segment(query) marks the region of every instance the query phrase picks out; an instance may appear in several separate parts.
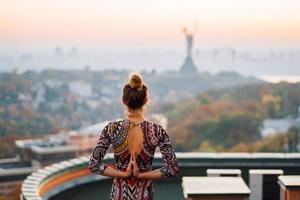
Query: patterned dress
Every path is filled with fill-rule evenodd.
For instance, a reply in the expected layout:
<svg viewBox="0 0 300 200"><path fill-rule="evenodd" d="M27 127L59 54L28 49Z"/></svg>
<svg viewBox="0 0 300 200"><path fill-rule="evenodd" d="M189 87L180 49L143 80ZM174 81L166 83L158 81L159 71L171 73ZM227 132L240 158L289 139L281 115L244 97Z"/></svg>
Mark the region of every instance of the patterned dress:
<svg viewBox="0 0 300 200"><path fill-rule="evenodd" d="M160 125L156 123L145 120L137 124L142 129L143 135L143 143L141 153L135 158L140 172L152 171L152 163L156 147L159 147L163 159L164 165L159 169L162 175L162 178L172 177L177 175L179 171L178 163L168 135L165 129ZM130 155L127 144L128 129L134 124L127 119L110 122L106 125L100 134L98 141L92 152L89 162L88 167L90 171L101 175L108 166L104 163L102 161L110 144L112 144L113 150L114 151L115 169L125 171L130 160ZM110 200L154 200L154 192L152 180L148 179L140 179L133 177L127 178L114 178L111 191Z"/></svg>

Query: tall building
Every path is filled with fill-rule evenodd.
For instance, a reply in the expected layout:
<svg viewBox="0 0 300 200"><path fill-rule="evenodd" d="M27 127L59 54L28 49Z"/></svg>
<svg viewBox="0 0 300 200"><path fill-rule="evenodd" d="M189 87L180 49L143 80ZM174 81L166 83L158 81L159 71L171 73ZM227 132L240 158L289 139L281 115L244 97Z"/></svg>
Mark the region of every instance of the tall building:
<svg viewBox="0 0 300 200"><path fill-rule="evenodd" d="M0 162L0 199L10 199L20 192L20 188L23 181L28 175L37 170L38 169L34 167L28 162L24 162L22 161L18 158L10 158L6 159L1 159Z"/></svg>

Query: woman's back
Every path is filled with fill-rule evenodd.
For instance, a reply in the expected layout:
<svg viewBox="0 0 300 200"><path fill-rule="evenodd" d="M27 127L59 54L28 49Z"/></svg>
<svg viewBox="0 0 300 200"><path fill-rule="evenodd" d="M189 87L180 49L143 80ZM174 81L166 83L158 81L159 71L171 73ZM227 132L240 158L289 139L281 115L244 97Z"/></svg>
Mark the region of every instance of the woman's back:
<svg viewBox="0 0 300 200"><path fill-rule="evenodd" d="M178 172L178 165L175 154L171 145L169 137L163 127L158 124L145 120L136 124L141 130L143 139L140 151L136 158L137 165L141 173L152 170L152 163L156 149L158 146L163 156L164 166L160 169L163 178L175 176ZM114 153L115 163L115 168L122 171L125 171L130 161L130 148L133 148L128 143L128 139L135 139L129 137L128 132L133 124L129 119L124 119L109 123L103 130L97 143L102 147L94 149L93 159L90 159L89 167L95 169L103 168L102 159L109 145L112 144ZM154 199L153 183L151 179L141 179L133 177L127 178L114 178L111 194L111 199L136 199L134 200Z"/></svg>
<svg viewBox="0 0 300 200"><path fill-rule="evenodd" d="M142 131L139 137L143 137L140 151L136 157L138 166L140 170L147 170L151 168L155 150L159 145L159 141L162 146L162 142L169 142L169 137L166 137L167 141L158 140L165 138L160 138L165 130L158 124L147 120L143 120L143 121L136 124ZM132 121L126 119L115 121L110 123L112 127L111 130L112 131L109 135L113 149L116 161L116 168L122 169L126 169L127 164L123 163L125 159L128 163L130 160L130 141L128 140L132 132L129 132L131 125L132 127ZM136 138L131 138L134 143Z"/></svg>
<svg viewBox="0 0 300 200"><path fill-rule="evenodd" d="M136 156L140 154L143 146L144 137L143 136L143 131L139 125L139 123L133 122L130 121L130 125L127 134L127 141L128 151L129 151L131 155L135 155Z"/></svg>

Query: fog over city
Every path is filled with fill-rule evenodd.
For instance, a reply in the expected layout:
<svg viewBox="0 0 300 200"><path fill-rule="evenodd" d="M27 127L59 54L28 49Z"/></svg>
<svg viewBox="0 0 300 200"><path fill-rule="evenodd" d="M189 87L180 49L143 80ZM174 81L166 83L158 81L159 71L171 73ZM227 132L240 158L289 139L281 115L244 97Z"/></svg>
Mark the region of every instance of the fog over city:
<svg viewBox="0 0 300 200"><path fill-rule="evenodd" d="M144 70L148 71L155 70L160 72L169 70L178 71L183 61L185 55L184 48L185 50L184 37L182 37L182 49L171 49L167 50L161 49L138 49L120 50L114 49L89 51L76 46L65 47L61 46L56 46L51 49L33 53L31 51L10 55L1 55L0 66L1 71L10 71L17 67L19 71L33 70L54 69L74 70L75 69L84 69L88 68L93 70L114 69L127 69L140 71ZM300 75L299 60L300 62L300 50L262 49L241 50L230 48L217 48L205 49L195 48L193 54L194 59L199 71L208 71L213 73L221 71L235 71L245 75L264 76L274 76L283 75L287 76L296 75Z"/></svg>
<svg viewBox="0 0 300 200"><path fill-rule="evenodd" d="M217 0L209 1L175 1L165 0L156 2L131 0L124 2L115 0L111 1L74 1L64 0L57 2L42 2L31 0L25 2L1 0L0 28L1 32L0 43L0 71L10 71L16 68L20 71L49 69L84 69L88 68L93 70L114 69L127 69L139 71L144 70L149 71L154 69L158 71L179 70L185 56L185 39L182 32L183 26L194 33L194 43L192 55L199 71L217 72L222 71L235 71L246 75L265 76L291 76L300 75L298 64L300 59L300 36L299 15L300 5L299 1L289 0L275 0L270 3L256 0L243 2L235 0L221 1Z"/></svg>

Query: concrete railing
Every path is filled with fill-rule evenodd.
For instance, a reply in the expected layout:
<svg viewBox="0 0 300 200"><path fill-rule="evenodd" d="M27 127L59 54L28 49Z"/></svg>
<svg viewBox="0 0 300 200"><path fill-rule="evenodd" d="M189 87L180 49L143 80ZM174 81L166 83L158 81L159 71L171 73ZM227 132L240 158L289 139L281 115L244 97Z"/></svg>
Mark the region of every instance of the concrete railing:
<svg viewBox="0 0 300 200"><path fill-rule="evenodd" d="M104 176L96 176L90 173L87 167L88 160L87 156L57 163L38 170L34 172L24 180L21 190L21 200L41 200L48 199L56 194L60 193L60 192L78 185L108 178ZM106 161L112 160L113 156L108 154L106 157Z"/></svg>

